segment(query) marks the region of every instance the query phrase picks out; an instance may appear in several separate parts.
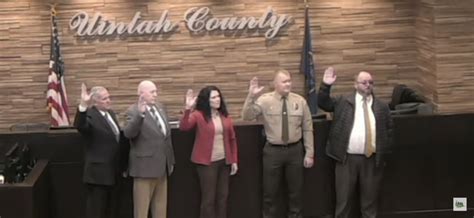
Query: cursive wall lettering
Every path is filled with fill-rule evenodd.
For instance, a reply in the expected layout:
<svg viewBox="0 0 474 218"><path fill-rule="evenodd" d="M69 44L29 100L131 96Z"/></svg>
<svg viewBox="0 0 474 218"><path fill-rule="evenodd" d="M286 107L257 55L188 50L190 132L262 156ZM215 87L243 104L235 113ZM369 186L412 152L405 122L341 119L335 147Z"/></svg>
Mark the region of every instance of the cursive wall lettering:
<svg viewBox="0 0 474 218"><path fill-rule="evenodd" d="M70 29L75 30L78 36L91 36L130 35L137 35L154 34L169 33L174 31L179 27L178 23L173 23L169 18L169 11L165 10L161 15L160 20L142 20L141 12L136 12L131 21L127 23L107 20L98 12L91 17L85 11L80 11L71 18L69 23ZM279 15L275 13L271 7L268 7L260 17L229 17L219 18L211 16L211 10L207 7L194 7L187 10L184 15L184 19L185 25L189 31L193 32L212 31L216 30L227 31L231 31L248 29L252 30L256 29L261 30L265 30L265 36L268 40L274 38L282 28L289 23L292 17L288 15Z"/></svg>

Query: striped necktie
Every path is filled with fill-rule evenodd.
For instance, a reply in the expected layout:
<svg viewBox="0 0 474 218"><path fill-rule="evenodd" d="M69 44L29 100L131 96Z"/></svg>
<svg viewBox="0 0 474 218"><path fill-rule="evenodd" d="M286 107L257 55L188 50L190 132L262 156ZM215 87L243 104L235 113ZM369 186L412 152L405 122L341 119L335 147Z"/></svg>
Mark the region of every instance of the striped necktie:
<svg viewBox="0 0 474 218"><path fill-rule="evenodd" d="M162 122L163 122L165 121L161 121L159 117L157 116L159 116L155 110L154 107L150 107L150 110L149 110L152 116L155 121L155 122L158 126L161 132L165 135L166 135L166 131L165 128L166 128Z"/></svg>
<svg viewBox="0 0 474 218"><path fill-rule="evenodd" d="M115 136L117 143L119 140L120 134L118 129L117 128L117 127L113 122L111 119L111 118L108 112L105 112L105 113L104 117L107 122L112 130Z"/></svg>

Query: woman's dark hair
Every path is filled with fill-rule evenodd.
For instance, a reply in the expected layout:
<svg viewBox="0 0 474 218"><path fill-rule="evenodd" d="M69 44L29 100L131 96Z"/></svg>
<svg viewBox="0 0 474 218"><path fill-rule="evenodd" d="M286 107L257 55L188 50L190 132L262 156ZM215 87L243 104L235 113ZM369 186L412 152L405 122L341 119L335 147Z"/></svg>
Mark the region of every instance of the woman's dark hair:
<svg viewBox="0 0 474 218"><path fill-rule="evenodd" d="M203 88L202 88L199 93L197 99L197 101L195 109L202 112L204 115L206 119L208 122L211 118L210 96L210 95L212 91L216 91L219 93L220 99L220 106L218 109L219 113L226 117L228 116L228 112L226 106L223 96L220 90L215 86L207 86Z"/></svg>

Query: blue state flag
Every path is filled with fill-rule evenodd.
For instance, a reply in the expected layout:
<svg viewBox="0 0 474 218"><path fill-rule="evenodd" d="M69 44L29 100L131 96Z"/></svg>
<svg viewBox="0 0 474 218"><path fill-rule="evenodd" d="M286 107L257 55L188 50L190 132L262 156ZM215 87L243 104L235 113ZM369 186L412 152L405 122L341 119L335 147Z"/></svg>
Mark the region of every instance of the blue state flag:
<svg viewBox="0 0 474 218"><path fill-rule="evenodd" d="M305 87L306 99L310 109L312 115L316 115L318 111L317 101L316 84L316 80L312 48L312 42L311 33L308 14L308 8L306 5L305 10L305 17L304 36L302 52L301 57L300 72L305 75Z"/></svg>

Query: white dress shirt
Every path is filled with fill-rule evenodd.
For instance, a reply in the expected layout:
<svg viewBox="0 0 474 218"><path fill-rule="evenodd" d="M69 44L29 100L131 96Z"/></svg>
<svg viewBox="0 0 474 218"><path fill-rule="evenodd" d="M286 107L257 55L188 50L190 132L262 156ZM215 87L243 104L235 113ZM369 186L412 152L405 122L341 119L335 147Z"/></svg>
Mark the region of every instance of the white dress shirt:
<svg viewBox="0 0 474 218"><path fill-rule="evenodd" d="M365 124L363 104L363 96L356 92L355 101L355 107L354 122L349 141L349 145L346 153L355 154L364 154L366 132L365 134ZM375 140L376 132L375 124L376 123L372 108L373 100L372 95L367 98L367 103L369 115L370 126L373 134L371 134L374 150L376 146Z"/></svg>

